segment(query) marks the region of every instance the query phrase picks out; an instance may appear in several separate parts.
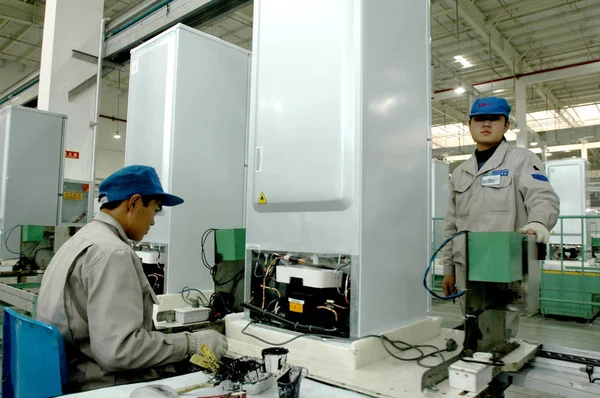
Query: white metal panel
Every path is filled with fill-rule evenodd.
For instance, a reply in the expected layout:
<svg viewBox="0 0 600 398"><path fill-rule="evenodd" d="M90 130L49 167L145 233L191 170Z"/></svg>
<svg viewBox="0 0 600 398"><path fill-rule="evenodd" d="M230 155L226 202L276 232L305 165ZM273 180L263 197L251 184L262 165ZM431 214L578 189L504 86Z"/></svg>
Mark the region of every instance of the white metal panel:
<svg viewBox="0 0 600 398"><path fill-rule="evenodd" d="M450 179L449 174L449 163L436 159L432 159L432 217L444 219L450 192L449 183ZM443 220L434 220L433 223L434 237L433 242L434 246L433 249L437 249L443 240Z"/></svg>
<svg viewBox="0 0 600 398"><path fill-rule="evenodd" d="M147 165L155 168L160 178L164 189L168 191L170 187L170 167L172 136L172 116L174 93L176 36L172 30L132 51L130 74L128 105L128 122L126 140L125 165ZM169 217L171 209L165 207L161 213L156 217L156 223L144 239L149 242L167 243L169 234Z"/></svg>
<svg viewBox="0 0 600 398"><path fill-rule="evenodd" d="M202 264L200 257L200 240L204 231L210 228L243 228L244 193L250 53L230 44L182 25L178 25L133 51L129 104L126 164L149 164L157 169L164 189L183 198L185 203L156 218L156 223L143 241L167 243L167 255L165 285L166 293L177 293L185 286L208 290L214 285L208 271ZM214 256L212 242L209 238L205 248L208 261L212 263Z"/></svg>
<svg viewBox="0 0 600 398"><path fill-rule="evenodd" d="M265 1L257 43L260 51L255 73L256 79L261 82L256 89L255 126L255 172L253 190L254 198L258 198L263 191L270 206L254 205L256 211L337 211L347 209L353 201L353 180L355 115L355 53L360 49L353 40L357 24L354 13L355 2L345 0L313 1L319 3L319 12L315 12L307 1L285 2L272 0ZM306 21L310 21L311 28L307 30Z"/></svg>
<svg viewBox="0 0 600 398"><path fill-rule="evenodd" d="M276 0L255 2L253 45L253 57L250 114L250 136L248 158L247 243L262 250L296 250L302 252L359 254L358 197L359 146L360 142L357 90L360 86L358 54L359 48L357 11L360 7L359 2L336 1L332 2L306 1L286 2L284 6ZM267 205L259 205L258 201L261 191L265 194ZM320 47L321 39L332 54L324 54ZM305 20L311 20L311 29L306 28ZM352 28L352 36L345 31Z"/></svg>
<svg viewBox="0 0 600 398"><path fill-rule="evenodd" d="M382 0L378 1L362 0L362 120L362 181L360 273L357 278L352 278L353 301L357 290L354 283L359 282L358 336L379 333L412 323L426 316L426 294L422 284L423 274L430 252L430 228L431 210L428 198L431 181L430 167L431 153L427 141L430 124L430 91L429 2L425 0Z"/></svg>
<svg viewBox="0 0 600 398"><path fill-rule="evenodd" d="M430 180L430 153L427 142L430 121L429 6L427 1L366 1L324 2L315 0L287 2L285 7L275 0L254 1L254 55L250 119L249 179L247 225L247 245L252 249L315 253L340 253L352 255L352 290L351 335L355 337L386 331L413 322L426 314L425 292L422 286L423 269L429 254L431 206L428 199ZM349 208L331 206L332 192L340 192L340 185L322 187L334 177L340 160L343 179L353 177ZM316 147L303 153L304 160L293 154L278 157L277 167L267 164L271 146L283 152L288 149L281 144L281 137L287 138L290 131L295 132L290 149ZM297 167L300 161L317 181L309 188L323 190L320 194L300 192L286 185L302 184L305 176ZM349 102L338 110L330 104L321 104L312 93ZM287 105L280 108L290 118L282 119L273 100L283 98L299 106L291 112ZM297 61L303 67L292 73L277 73L287 58ZM317 48L322 36L326 47L333 42L345 47L343 52L333 45L325 56ZM346 162L336 149L340 133L350 161ZM301 88L289 83L290 75L303 81ZM272 194L262 188L271 185L277 191L274 204ZM261 191L266 195L267 204L257 204ZM297 193L298 205L292 202L291 193ZM309 133L300 135L298 124ZM310 28L299 22L310 20ZM353 78L339 79L349 73ZM334 81L324 82L323 75ZM272 90L262 90L263 83ZM351 28L351 33L339 34ZM315 61L317 55L325 61ZM280 43L294 43L284 47Z"/></svg>
<svg viewBox="0 0 600 398"><path fill-rule="evenodd" d="M62 172L61 167L64 154L63 143L66 116L13 105L2 110L0 117L5 118L3 133L3 149L0 153L4 156L0 161L2 170L0 216L3 221L2 233L6 233L11 228L18 225L40 225L53 226L57 224L59 209L59 192L61 192ZM19 250L20 227L11 232L9 245L13 251ZM3 244L0 249L0 258L14 257Z"/></svg>
<svg viewBox="0 0 600 398"><path fill-rule="evenodd" d="M171 212L169 243L169 255L166 279L167 292L178 292L186 285L208 290L214 285L208 271L201 263L198 250L202 233L209 228L242 228L244 224L243 216L248 97L249 83L250 54L246 51L212 37L182 26L178 32L177 67L175 84L176 90L175 105L173 109L173 156L171 160L171 190L187 202ZM209 239L205 247L208 262L214 260L214 246Z"/></svg>
<svg viewBox="0 0 600 398"><path fill-rule="evenodd" d="M585 159L577 158L552 161L546 162L546 171L550 182L560 199L560 216L584 216L590 204L589 189L588 191L587 184L589 164ZM562 229L564 235L563 239L563 243L570 244L581 244L582 222L576 219L563 220ZM560 244L561 222L559 221L553 230L553 235L550 242L556 244ZM585 231L588 222L584 221L583 226Z"/></svg>
<svg viewBox="0 0 600 398"><path fill-rule="evenodd" d="M5 142L7 138L8 120L8 114L5 110L5 112L0 112L0 231L4 231L4 214L5 210L4 195L4 184L1 182L6 180L4 173L4 164L7 160L6 146ZM2 237L0 234L0 244L2 241Z"/></svg>

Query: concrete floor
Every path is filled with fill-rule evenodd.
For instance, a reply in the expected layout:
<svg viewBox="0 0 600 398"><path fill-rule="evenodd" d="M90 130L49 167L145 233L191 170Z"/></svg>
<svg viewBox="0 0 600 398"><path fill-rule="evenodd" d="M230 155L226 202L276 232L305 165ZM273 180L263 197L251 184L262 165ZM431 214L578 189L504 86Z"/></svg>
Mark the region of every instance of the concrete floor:
<svg viewBox="0 0 600 398"><path fill-rule="evenodd" d="M594 351L600 351L600 318L590 323L570 318L562 318L544 317L539 315L521 317L517 338L552 345ZM432 302L430 315L442 317L444 321L443 327L452 328L462 324L462 315L458 303L436 301ZM505 393L506 398L514 398L553 397L553 395L543 394L535 391L523 389L512 385Z"/></svg>

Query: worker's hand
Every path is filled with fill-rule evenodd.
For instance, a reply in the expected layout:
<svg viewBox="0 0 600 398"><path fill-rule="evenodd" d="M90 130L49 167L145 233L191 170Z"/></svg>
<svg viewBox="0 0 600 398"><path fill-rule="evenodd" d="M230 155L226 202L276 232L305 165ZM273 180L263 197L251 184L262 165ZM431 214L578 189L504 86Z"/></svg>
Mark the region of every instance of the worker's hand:
<svg viewBox="0 0 600 398"><path fill-rule="evenodd" d="M536 222L530 222L520 229L520 232L530 235L536 235L536 243L542 243L547 244L549 240L550 235L548 230L543 224Z"/></svg>
<svg viewBox="0 0 600 398"><path fill-rule="evenodd" d="M208 329L187 334L189 342L189 348L188 355L198 354L201 355L200 347L205 344L213 351L218 360L225 355L228 349L228 344L225 336L213 330Z"/></svg>
<svg viewBox="0 0 600 398"><path fill-rule="evenodd" d="M454 275L445 275L442 283L442 287L445 295L449 296L455 293L456 291L456 279Z"/></svg>

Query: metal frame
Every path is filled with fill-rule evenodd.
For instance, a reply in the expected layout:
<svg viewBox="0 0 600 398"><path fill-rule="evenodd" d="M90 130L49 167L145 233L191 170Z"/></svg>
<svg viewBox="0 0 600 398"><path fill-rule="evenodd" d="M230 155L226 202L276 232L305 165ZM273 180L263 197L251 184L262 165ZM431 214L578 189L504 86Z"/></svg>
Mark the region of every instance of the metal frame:
<svg viewBox="0 0 600 398"><path fill-rule="evenodd" d="M11 305L29 312L34 319L37 314L37 303L38 295L0 282L0 301Z"/></svg>

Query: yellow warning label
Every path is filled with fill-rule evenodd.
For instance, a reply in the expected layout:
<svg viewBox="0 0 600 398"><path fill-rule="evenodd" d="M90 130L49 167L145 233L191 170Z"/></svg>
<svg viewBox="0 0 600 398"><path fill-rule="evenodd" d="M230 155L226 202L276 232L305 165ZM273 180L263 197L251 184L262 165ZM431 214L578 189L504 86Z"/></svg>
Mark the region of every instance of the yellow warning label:
<svg viewBox="0 0 600 398"><path fill-rule="evenodd" d="M258 204L267 204L267 200L265 194L262 192L261 192L258 200Z"/></svg>
<svg viewBox="0 0 600 398"><path fill-rule="evenodd" d="M289 309L291 312L302 313L303 313L303 308L304 302L303 300L291 299L292 298L288 299L289 303Z"/></svg>
<svg viewBox="0 0 600 398"><path fill-rule="evenodd" d="M83 200L83 193L73 192L64 192L63 195L64 199L69 200Z"/></svg>

